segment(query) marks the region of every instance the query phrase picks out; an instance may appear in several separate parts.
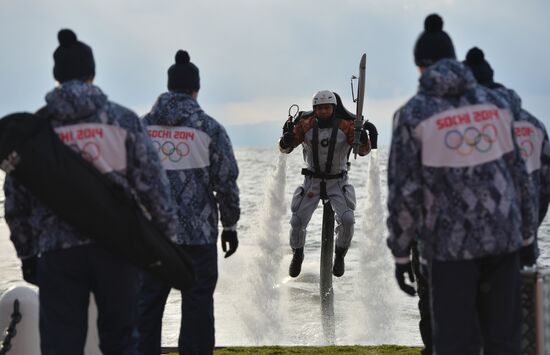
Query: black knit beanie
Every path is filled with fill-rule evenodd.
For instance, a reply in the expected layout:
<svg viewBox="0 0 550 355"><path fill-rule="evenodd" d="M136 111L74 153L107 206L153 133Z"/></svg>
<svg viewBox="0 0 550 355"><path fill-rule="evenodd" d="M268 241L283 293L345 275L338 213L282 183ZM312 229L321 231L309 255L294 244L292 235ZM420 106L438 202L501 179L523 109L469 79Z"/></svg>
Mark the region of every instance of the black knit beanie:
<svg viewBox="0 0 550 355"><path fill-rule="evenodd" d="M194 64L190 62L190 57L187 51L179 50L178 51L175 56L175 63L168 70L168 82L167 86L170 91L184 92L189 94L200 89L199 69Z"/></svg>
<svg viewBox="0 0 550 355"><path fill-rule="evenodd" d="M421 33L416 42L414 49L415 64L418 66L425 67L429 66L441 59L447 58L456 59L454 47L451 39L446 32L443 31L443 20L438 14L432 14L427 16L424 23L424 32Z"/></svg>
<svg viewBox="0 0 550 355"><path fill-rule="evenodd" d="M479 83L486 86L491 86L494 82L493 77L494 73L489 63L485 59L483 51L476 47L472 47L467 53L464 63L466 65L470 68L476 79Z"/></svg>
<svg viewBox="0 0 550 355"><path fill-rule="evenodd" d="M89 46L82 42L78 41L76 34L69 29L63 29L58 32L59 47L55 51L53 55L54 59L54 63L53 74L55 79L61 83L67 81L75 79L85 80L92 79L95 75L95 64L92 50Z"/></svg>

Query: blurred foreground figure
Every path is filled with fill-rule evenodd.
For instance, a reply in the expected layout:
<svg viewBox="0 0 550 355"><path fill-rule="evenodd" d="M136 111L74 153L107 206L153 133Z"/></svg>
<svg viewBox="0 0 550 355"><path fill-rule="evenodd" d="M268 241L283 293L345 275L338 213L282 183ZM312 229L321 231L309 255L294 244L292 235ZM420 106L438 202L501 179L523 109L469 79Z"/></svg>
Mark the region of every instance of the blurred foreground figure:
<svg viewBox="0 0 550 355"><path fill-rule="evenodd" d="M98 331L101 351L105 354L133 354L132 332L135 326L137 270L124 259L98 246L57 215L26 188L8 174L5 181L5 210L6 218L18 256L22 259L24 279L39 286L41 354L45 355L83 354L87 331L90 292L94 293L98 314ZM133 112L108 100L104 93L92 83L95 75L95 64L91 48L78 40L73 31L65 29L58 33L59 46L54 53L54 77L60 84L46 95L46 106L37 113L48 120L62 142L78 152L106 177L114 188L124 192L128 199L137 199L148 213L152 221L166 235L172 235L175 218L167 178L161 166L160 161L144 127ZM84 188L89 181L80 181ZM61 154L54 159L63 159Z"/></svg>
<svg viewBox="0 0 550 355"><path fill-rule="evenodd" d="M443 20L437 15L429 15L425 21L425 31L419 36L414 49L415 62L421 72L418 93L395 113L388 169L388 225L390 233L388 244L395 258L396 278L402 290L413 296L415 289L404 281L406 276L413 280L410 256L412 242L417 240L420 261L427 273L432 298L433 352L439 354L479 355L481 348L485 354L520 354L521 319L520 298L520 251L532 248L535 237L537 219L533 205L534 188L515 142L513 127L515 108L501 96L477 84L470 70L457 60L451 39L443 30Z"/></svg>

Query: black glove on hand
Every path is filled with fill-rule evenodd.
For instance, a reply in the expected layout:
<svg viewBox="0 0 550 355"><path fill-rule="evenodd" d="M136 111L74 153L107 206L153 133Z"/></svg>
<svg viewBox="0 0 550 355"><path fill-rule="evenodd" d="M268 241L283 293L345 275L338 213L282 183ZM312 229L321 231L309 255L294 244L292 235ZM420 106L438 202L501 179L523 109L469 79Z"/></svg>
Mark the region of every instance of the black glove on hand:
<svg viewBox="0 0 550 355"><path fill-rule="evenodd" d="M238 243L237 232L235 231L228 230L224 230L221 235L222 250L226 253L224 257L226 258L234 254L238 247ZM227 244L229 245L229 249L227 248Z"/></svg>
<svg viewBox="0 0 550 355"><path fill-rule="evenodd" d="M377 149L377 141L378 133L376 128L374 124L368 121L366 121L363 126L363 129L367 131L368 132L371 144L371 149Z"/></svg>
<svg viewBox="0 0 550 355"><path fill-rule="evenodd" d="M38 285L37 282L37 256L35 256L30 258L22 260L22 270L23 278L25 281L34 285Z"/></svg>
<svg viewBox="0 0 550 355"><path fill-rule="evenodd" d="M531 245L525 246L520 249L520 264L521 268L534 266L536 262L535 248L535 244L533 242Z"/></svg>
<svg viewBox="0 0 550 355"><path fill-rule="evenodd" d="M288 119L283 126L283 134L290 132L293 132L294 126L294 121L293 123L292 119Z"/></svg>
<svg viewBox="0 0 550 355"><path fill-rule="evenodd" d="M413 296L417 293L414 287L410 285L405 282L405 274L408 274L410 282L414 282L414 278L411 261L405 264L395 264L395 276L397 280L399 286L401 290L408 294L408 295Z"/></svg>
<svg viewBox="0 0 550 355"><path fill-rule="evenodd" d="M281 138L280 147L284 149L291 147L293 147L292 146L294 139L294 134L291 132L286 132L288 133L284 133L283 137Z"/></svg>

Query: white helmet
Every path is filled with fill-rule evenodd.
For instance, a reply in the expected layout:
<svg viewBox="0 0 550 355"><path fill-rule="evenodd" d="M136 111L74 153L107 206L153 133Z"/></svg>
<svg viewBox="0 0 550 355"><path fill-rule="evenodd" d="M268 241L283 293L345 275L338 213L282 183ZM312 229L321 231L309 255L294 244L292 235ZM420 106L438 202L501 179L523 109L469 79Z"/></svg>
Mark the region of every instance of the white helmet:
<svg viewBox="0 0 550 355"><path fill-rule="evenodd" d="M336 97L333 92L327 90L323 90L318 92L314 95L312 102L312 106L314 107L317 105L326 104L330 104L337 105L337 102Z"/></svg>

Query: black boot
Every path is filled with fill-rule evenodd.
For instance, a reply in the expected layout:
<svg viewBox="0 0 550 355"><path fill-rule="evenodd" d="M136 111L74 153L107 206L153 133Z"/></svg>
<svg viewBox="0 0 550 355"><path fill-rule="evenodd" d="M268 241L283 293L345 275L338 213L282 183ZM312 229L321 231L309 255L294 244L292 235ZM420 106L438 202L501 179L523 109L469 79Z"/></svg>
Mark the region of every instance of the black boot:
<svg viewBox="0 0 550 355"><path fill-rule="evenodd" d="M341 277L344 273L345 271L345 267L344 258L347 252L347 248L341 248L336 246L335 251L335 255L333 269L333 275L337 277Z"/></svg>
<svg viewBox="0 0 550 355"><path fill-rule="evenodd" d="M293 249L293 256L290 264L289 271L289 276L290 276L294 278L298 276L299 275L301 271L301 267L304 257L303 248L296 248L298 249Z"/></svg>

